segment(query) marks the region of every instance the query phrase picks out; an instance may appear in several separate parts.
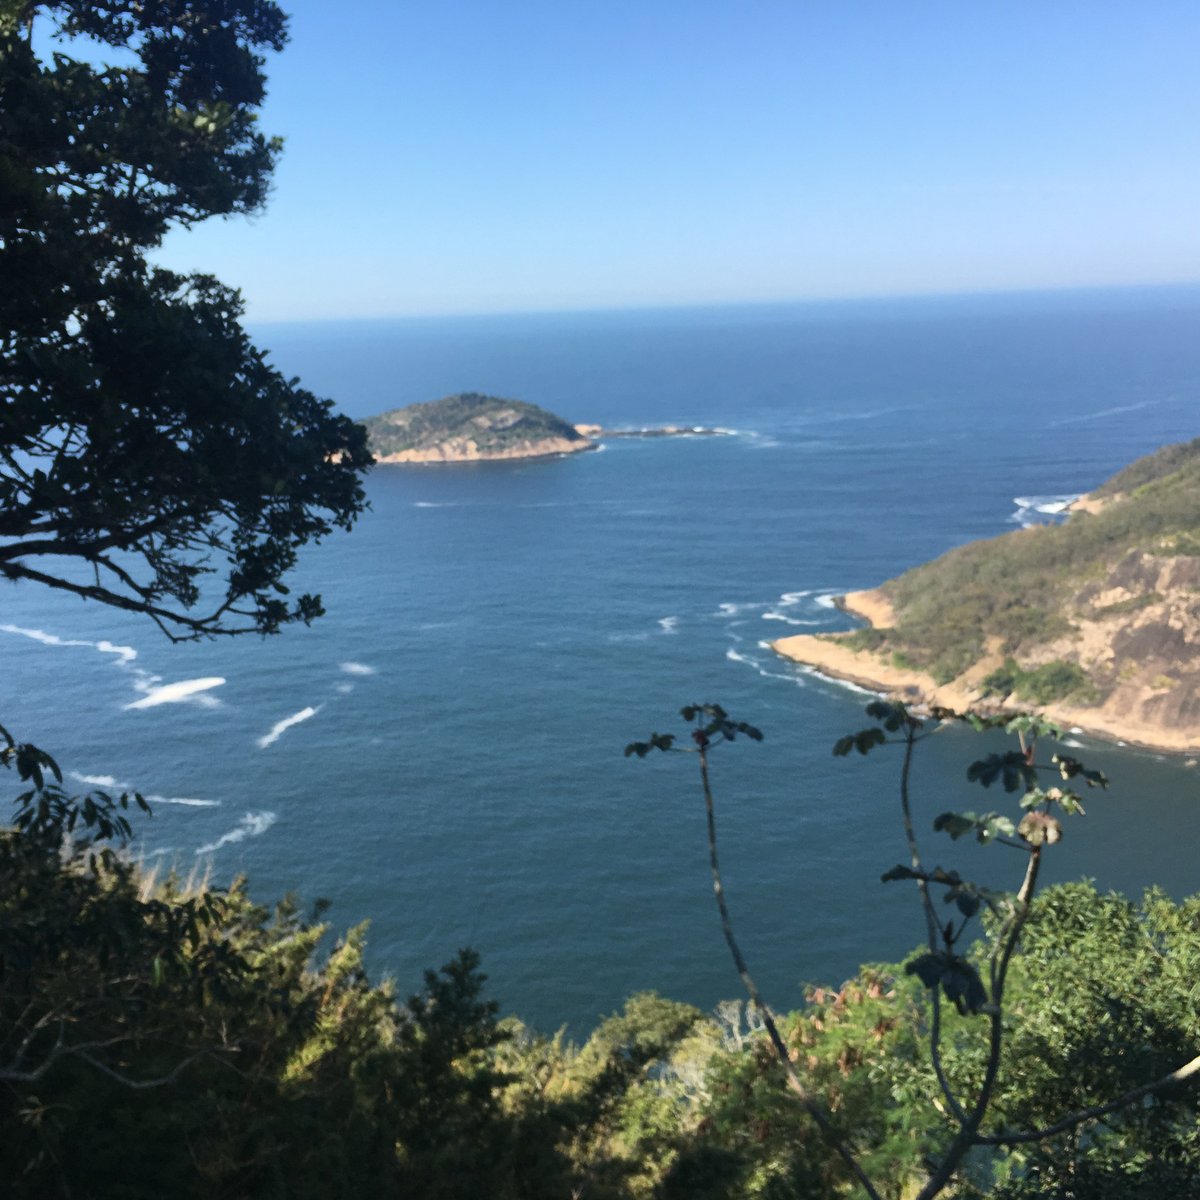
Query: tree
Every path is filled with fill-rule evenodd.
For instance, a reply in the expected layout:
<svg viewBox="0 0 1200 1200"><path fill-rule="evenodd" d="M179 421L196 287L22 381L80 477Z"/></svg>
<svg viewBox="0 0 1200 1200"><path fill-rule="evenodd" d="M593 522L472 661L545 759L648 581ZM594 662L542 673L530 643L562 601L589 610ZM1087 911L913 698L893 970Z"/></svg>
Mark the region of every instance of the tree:
<svg viewBox="0 0 1200 1200"><path fill-rule="evenodd" d="M271 366L241 328L242 302L238 293L206 275L182 276L151 265L147 257L171 227L260 209L281 144L258 131L255 112L264 95L263 52L283 47L286 18L270 0L109 0L0 0L0 473L0 572L149 616L174 640L247 631L266 633L322 613L319 596L289 598L283 578L302 545L352 523L365 504L360 477L371 461L363 430Z"/></svg>
<svg viewBox="0 0 1200 1200"><path fill-rule="evenodd" d="M1066 1042L1097 1044L1078 1030L1024 1032L1014 1014L1009 985L1021 940L1032 927L1034 899L1045 853L1061 839L1062 819L1084 814L1078 787L1107 787L1106 777L1063 752L1038 761L1038 739L1062 739L1060 729L1031 715L984 717L937 708L919 717L902 704L877 700L866 708L874 724L835 743L834 755L865 754L890 743L903 747L898 805L911 861L884 872L881 881L915 883L926 929L926 945L904 966L929 992L928 1057L936 1118L931 1115L911 1193L914 1200L932 1200L953 1187L958 1195L971 1194L967 1157L1047 1144L1064 1132L1076 1139L1072 1154L1078 1158L1080 1140L1104 1143L1105 1137L1089 1134L1097 1121L1107 1121L1106 1131L1127 1126L1133 1146L1141 1132L1126 1110L1160 1101L1200 1077L1200 1055L1195 1055L1194 989L1183 1020L1161 1021L1148 1006L1143 1019L1125 1022L1115 1048L1146 1070L1133 1087L1122 1072L1108 1071L1098 1090L1086 1054L1070 1066L1070 1078L1048 1114L1044 1087L1036 1103L1012 1102L1022 1091L1002 1071L1021 1032L1038 1048L1027 1057L1052 1059ZM791 1044L758 990L734 933L719 866L710 756L715 748L742 736L761 741L762 733L752 725L735 721L717 704L694 704L680 710L691 727L691 747L677 747L675 734L658 734L626 746L626 756L683 750L697 755L707 820L711 873L725 940L746 989L765 1026L774 1069L827 1143L836 1172L822 1171L807 1183L826 1192L853 1184L872 1200L882 1200L908 1181L892 1168L874 1177L867 1156L878 1157L863 1135L879 1131L846 1121L846 1105L828 1105L796 1062L806 1043ZM934 831L1018 850L1023 860L1019 886L1012 894L981 887L949 869L927 867L913 820L908 781L917 745L960 721L979 731L1000 730L1017 736L1020 748L985 756L968 767L967 779L988 788L994 783L1020 799L1016 821L1001 812L944 812L934 820ZM1179 1134L1179 1117L1173 1112L1154 1123L1171 1139L1172 1154L1193 1164L1194 1140ZM955 1014L973 1024L955 1051L966 1070L949 1070L945 1031ZM1123 998L1093 1004L1084 1023L1113 1019L1135 994L1131 987ZM1029 1194L1012 1158L995 1171L1012 1195ZM1041 1182L1054 1177L1061 1145L1036 1164ZM963 938L971 921L981 917L986 938L972 950ZM1080 1007L1078 995L1050 994L1052 1008ZM984 1128L1010 1114L1031 1128ZM1179 954L1188 970L1197 962L1193 946ZM910 1142L911 1113L905 1114L902 1142ZM1168 953L1157 943L1151 949L1165 965ZM1138 944L1147 934L1128 921ZM1163 1073L1163 1043L1172 1069ZM947 905L941 910L933 901L938 894Z"/></svg>

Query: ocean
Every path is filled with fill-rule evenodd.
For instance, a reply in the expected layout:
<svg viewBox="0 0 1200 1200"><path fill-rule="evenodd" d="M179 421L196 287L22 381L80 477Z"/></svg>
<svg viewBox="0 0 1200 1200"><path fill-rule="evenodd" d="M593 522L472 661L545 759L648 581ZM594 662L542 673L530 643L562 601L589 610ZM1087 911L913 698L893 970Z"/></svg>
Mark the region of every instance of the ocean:
<svg viewBox="0 0 1200 1200"><path fill-rule="evenodd" d="M740 993L714 910L695 758L625 759L626 742L682 728L679 707L712 700L765 731L765 741L725 744L713 756L721 850L733 917L753 972L776 1009L797 1005L807 982L839 982L861 962L902 957L923 930L913 895L878 876L906 855L897 810L897 757L833 758L833 740L864 725L868 695L779 660L765 645L773 636L849 628L832 597L877 583L958 544L1040 521L1138 456L1200 433L1200 287L817 304L262 326L253 332L278 366L355 417L471 389L531 401L580 423L721 426L729 436L609 441L599 451L546 461L375 469L366 483L372 507L353 531L307 549L293 586L323 593L327 617L277 636L170 646L149 622L23 585L6 587L0 612L5 725L56 754L73 786L139 787L153 801L153 819L138 819L137 855L224 883L243 872L262 903L295 891L304 906L325 897L336 929L370 919L369 966L405 994L463 945L480 950L491 996L535 1026L581 1033L643 988L706 1006ZM1073 737L1077 754L1112 777L1050 855L1049 875L1136 893L1153 882L1180 896L1198 886L1187 846L1200 834L1200 781L1192 764ZM953 730L924 745L913 780L928 858L990 883L1015 885L1011 851L954 844L928 830L937 811L1012 805L965 782L964 769L985 743Z"/></svg>

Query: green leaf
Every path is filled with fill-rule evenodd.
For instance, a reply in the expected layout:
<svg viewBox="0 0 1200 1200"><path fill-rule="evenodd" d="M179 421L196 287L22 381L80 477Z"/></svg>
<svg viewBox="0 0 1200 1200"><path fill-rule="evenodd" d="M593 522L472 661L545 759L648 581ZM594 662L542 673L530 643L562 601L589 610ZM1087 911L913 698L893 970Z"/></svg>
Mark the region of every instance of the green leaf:
<svg viewBox="0 0 1200 1200"><path fill-rule="evenodd" d="M935 819L933 826L935 832L946 831L953 840L975 830L977 825L977 819L973 813L960 814L951 812L944 812Z"/></svg>
<svg viewBox="0 0 1200 1200"><path fill-rule="evenodd" d="M942 975L942 985L946 996L953 1003L961 1014L977 1014L987 1003L987 993L976 969L969 961L956 957L950 957L947 966Z"/></svg>
<svg viewBox="0 0 1200 1200"><path fill-rule="evenodd" d="M847 756L851 750L856 750L860 755L865 755L875 746L885 744L887 739L883 730L877 727L872 727L853 734L847 735L836 742L833 748L833 755L838 756Z"/></svg>
<svg viewBox="0 0 1200 1200"><path fill-rule="evenodd" d="M1018 751L1011 751L1001 754L992 754L971 764L967 771L967 781L980 783L987 788L999 778L1006 792L1013 792L1023 787L1027 789L1036 785L1036 768L1030 764L1023 753Z"/></svg>

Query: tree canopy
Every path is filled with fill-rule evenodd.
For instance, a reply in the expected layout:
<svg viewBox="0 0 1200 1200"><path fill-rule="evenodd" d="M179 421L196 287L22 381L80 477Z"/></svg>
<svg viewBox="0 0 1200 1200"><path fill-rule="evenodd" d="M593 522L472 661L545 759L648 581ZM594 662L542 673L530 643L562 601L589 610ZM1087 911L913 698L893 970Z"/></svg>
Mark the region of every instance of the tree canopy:
<svg viewBox="0 0 1200 1200"><path fill-rule="evenodd" d="M289 597L282 580L303 544L352 523L365 504L360 475L371 461L361 428L272 367L239 324L244 308L239 293L204 274L181 276L147 260L170 228L260 209L281 144L258 131L256 111L264 96L263 52L283 47L285 16L267 0L36 2L0 1L0 293L0 573L11 580L27 579L151 616L173 639L250 630L266 633L321 613L319 596Z"/></svg>

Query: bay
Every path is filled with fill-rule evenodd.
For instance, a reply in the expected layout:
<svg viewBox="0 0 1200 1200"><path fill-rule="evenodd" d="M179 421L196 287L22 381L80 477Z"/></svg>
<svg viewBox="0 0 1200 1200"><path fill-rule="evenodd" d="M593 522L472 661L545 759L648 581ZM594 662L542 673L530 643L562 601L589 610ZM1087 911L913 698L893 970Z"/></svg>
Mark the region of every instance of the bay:
<svg viewBox="0 0 1200 1200"><path fill-rule="evenodd" d="M159 798L135 848L146 860L225 882L244 871L263 902L294 888L306 903L326 896L338 928L370 918L370 967L394 976L402 994L463 944L481 950L492 996L539 1027L583 1030L644 987L705 1006L739 991L714 912L694 758L625 759L626 742L678 727L681 704L712 700L765 730L765 742L721 746L714 763L726 887L748 958L775 1007L795 1005L806 981L837 982L863 961L902 956L921 933L912 901L878 876L905 854L896 809L897 761L833 759L832 741L864 723L865 696L780 661L763 643L785 633L848 628L831 597L876 583L957 544L1043 519L1054 498L1086 491L1139 455L1200 433L1200 288L1177 288L850 303L265 326L254 332L280 367L354 416L474 389L533 401L578 422L723 426L729 437L608 442L601 451L539 462L375 469L367 484L372 507L354 530L307 551L294 586L322 592L329 615L278 637L169 646L148 623L18 585L3 590L4 723L53 751L74 779L134 785ZM1074 751L1113 779L1055 850L1050 874L1134 892L1155 881L1180 896L1197 885L1183 846L1200 831L1198 774L1181 760L1091 742ZM915 777L923 828L944 808L1002 805L962 779L979 741L952 731L928 743ZM929 857L1003 884L1012 853L942 844L927 834Z"/></svg>

